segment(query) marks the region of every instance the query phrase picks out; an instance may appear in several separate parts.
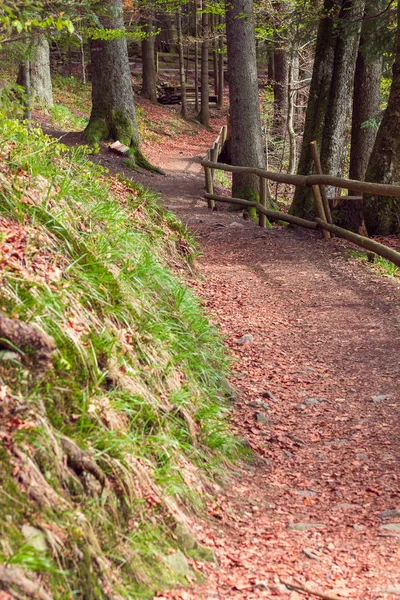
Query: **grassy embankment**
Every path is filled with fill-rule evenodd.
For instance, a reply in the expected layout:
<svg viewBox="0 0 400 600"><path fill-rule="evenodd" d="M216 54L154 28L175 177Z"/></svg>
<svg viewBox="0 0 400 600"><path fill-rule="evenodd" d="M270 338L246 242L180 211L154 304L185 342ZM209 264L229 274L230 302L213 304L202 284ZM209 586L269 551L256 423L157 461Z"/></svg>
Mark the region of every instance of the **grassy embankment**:
<svg viewBox="0 0 400 600"><path fill-rule="evenodd" d="M50 366L44 373L29 342L17 349L4 338L0 341L0 514L0 587L18 592L17 598L29 597L28 585L38 585L37 597L100 599L150 597L157 590L198 578L190 561L210 559L210 552L199 546L190 534L187 514L201 513L212 488L207 484L226 461L237 455L239 447L226 428L227 360L222 342L183 279L194 254L192 241L176 217L162 210L155 195L124 180L109 177L104 170L90 162L82 149L70 151L37 130L28 133L25 126L2 115L0 181L0 309L4 316L29 324L53 338L55 347Z"/></svg>

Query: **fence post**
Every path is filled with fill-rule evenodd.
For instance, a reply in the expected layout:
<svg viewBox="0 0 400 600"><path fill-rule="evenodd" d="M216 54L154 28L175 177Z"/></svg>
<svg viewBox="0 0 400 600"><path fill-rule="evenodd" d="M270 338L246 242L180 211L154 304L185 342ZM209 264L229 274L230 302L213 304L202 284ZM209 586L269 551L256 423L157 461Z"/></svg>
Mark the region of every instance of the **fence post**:
<svg viewBox="0 0 400 600"><path fill-rule="evenodd" d="M214 142L212 147L210 151L209 150L210 159L208 159L212 162L218 162L219 150L218 142ZM211 185L211 189L213 190L209 193L214 193L214 183L215 171L214 169L210 169ZM215 205L215 201L213 200L209 200L209 208L214 209Z"/></svg>
<svg viewBox="0 0 400 600"><path fill-rule="evenodd" d="M206 190L208 194L213 194L213 183L211 171L210 167L204 166L205 176L205 182ZM207 201L208 207L209 209L213 209L215 205L215 204L214 200L208 199ZM210 155L210 150L208 150L208 151L205 158L207 161L211 160Z"/></svg>
<svg viewBox="0 0 400 600"><path fill-rule="evenodd" d="M316 210L318 216L323 222L327 222L324 208L321 195L320 188L318 185L313 185L312 188ZM332 238L330 234L327 230L323 229L322 233L325 240Z"/></svg>
<svg viewBox="0 0 400 600"><path fill-rule="evenodd" d="M327 222L331 224L333 223L329 202L327 195L326 188L324 185L320 185L320 192ZM310 142L312 157L314 162L315 168L316 173L322 175L322 167L318 151L317 142L315 141Z"/></svg>
<svg viewBox="0 0 400 600"><path fill-rule="evenodd" d="M226 141L227 137L227 133L228 129L227 125L223 125L221 129L221 146L223 147Z"/></svg>
<svg viewBox="0 0 400 600"><path fill-rule="evenodd" d="M259 200L261 205L265 208L266 208L267 204L267 198L266 179L263 177L259 177ZM266 215L260 212L259 213L259 226L263 228L267 227L266 226Z"/></svg>

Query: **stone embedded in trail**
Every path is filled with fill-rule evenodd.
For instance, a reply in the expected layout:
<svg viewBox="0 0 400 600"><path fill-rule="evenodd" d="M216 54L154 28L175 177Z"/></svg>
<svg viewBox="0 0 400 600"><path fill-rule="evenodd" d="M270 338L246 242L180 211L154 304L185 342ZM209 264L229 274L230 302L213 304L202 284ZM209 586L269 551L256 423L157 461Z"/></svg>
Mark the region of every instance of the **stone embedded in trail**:
<svg viewBox="0 0 400 600"><path fill-rule="evenodd" d="M400 510L398 509L388 509L381 514L381 518L383 519L394 518L400 518Z"/></svg>
<svg viewBox="0 0 400 600"><path fill-rule="evenodd" d="M325 527L325 524L319 523L301 522L297 522L299 523L290 523L287 528L287 529L297 531L306 531L314 529L320 529Z"/></svg>
<svg viewBox="0 0 400 600"><path fill-rule="evenodd" d="M256 413L256 421L259 423L268 424L268 420L266 416L262 413Z"/></svg>
<svg viewBox="0 0 400 600"><path fill-rule="evenodd" d="M39 529L35 527L28 525L23 525L21 529L22 534L26 540L28 545L37 550L42 552L46 552L48 548L47 546L47 542L45 534Z"/></svg>
<svg viewBox="0 0 400 600"><path fill-rule="evenodd" d="M233 222L229 224L228 227L232 229L237 228L242 228L245 226L241 223L237 222Z"/></svg>
<svg viewBox="0 0 400 600"><path fill-rule="evenodd" d="M357 459L360 460L364 461L368 459L368 455L364 453L357 453L356 456Z"/></svg>
<svg viewBox="0 0 400 600"><path fill-rule="evenodd" d="M303 548L302 551L308 558L319 561L320 559L320 558L316 552L313 549L309 548Z"/></svg>
<svg viewBox="0 0 400 600"><path fill-rule="evenodd" d="M327 402L327 400L323 398L309 398L305 400L304 399L304 404L308 406L313 406L315 405L323 402Z"/></svg>
<svg viewBox="0 0 400 600"><path fill-rule="evenodd" d="M377 590L377 593L380 594L387 594L400 595L400 585L396 585L394 586L390 586L386 588L381 590Z"/></svg>
<svg viewBox="0 0 400 600"><path fill-rule="evenodd" d="M391 394L380 394L372 397L368 402L377 403L390 399L391 398Z"/></svg>
<svg viewBox="0 0 400 600"><path fill-rule="evenodd" d="M277 399L275 395L271 392L269 390L265 390L262 394L262 395L264 398L268 398L274 401L277 401Z"/></svg>
<svg viewBox="0 0 400 600"><path fill-rule="evenodd" d="M187 576L194 575L190 568L185 555L180 551L178 551L173 554L169 555L165 557L165 562L168 568L177 575Z"/></svg>
<svg viewBox="0 0 400 600"><path fill-rule="evenodd" d="M299 410L304 410L308 407L304 404L298 404L296 408Z"/></svg>
<svg viewBox="0 0 400 600"><path fill-rule="evenodd" d="M381 525L379 528L380 530L387 531L395 532L400 534L400 523L387 523L389 524Z"/></svg>
<svg viewBox="0 0 400 600"><path fill-rule="evenodd" d="M297 494L298 494L302 497L306 497L304 498L311 497L316 497L317 495L317 493L315 491L311 490L295 490Z"/></svg>
<svg viewBox="0 0 400 600"><path fill-rule="evenodd" d="M332 507L336 510L359 510L362 508L361 505L348 503L339 503Z"/></svg>
<svg viewBox="0 0 400 600"><path fill-rule="evenodd" d="M251 345L253 342L253 335L251 334L245 334L238 340L238 344L241 345Z"/></svg>

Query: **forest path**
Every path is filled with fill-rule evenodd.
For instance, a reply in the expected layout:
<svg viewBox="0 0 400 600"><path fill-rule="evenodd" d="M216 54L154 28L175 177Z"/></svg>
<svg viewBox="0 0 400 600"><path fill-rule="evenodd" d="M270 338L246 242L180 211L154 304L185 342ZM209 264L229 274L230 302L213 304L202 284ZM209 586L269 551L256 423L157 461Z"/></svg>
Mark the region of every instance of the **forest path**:
<svg viewBox="0 0 400 600"><path fill-rule="evenodd" d="M220 490L218 504L210 507L210 527L198 530L199 539L214 547L220 567L200 566L209 578L205 586L192 590L170 591L164 598L197 599L313 598L317 596L288 589L281 581L300 580L338 597L360 600L394 598L383 590L400 593L400 495L399 472L400 413L400 287L398 282L381 276L347 256L343 242L336 240L326 244L317 234L286 228L263 230L237 213L208 211L202 198L203 180L197 157L190 170L183 170L171 154L163 160L168 177L140 175L142 182L162 192L166 203L198 238L203 255L198 264L203 279L195 287L224 335L235 359L232 382L238 392L233 418L235 431L247 440L260 458L253 464L233 473L228 485ZM252 343L238 344L243 335L252 335Z"/></svg>
<svg viewBox="0 0 400 600"><path fill-rule="evenodd" d="M105 152L97 159L108 167L161 192L166 206L176 212L198 239L204 256L197 262L202 279L193 284L222 333L235 359L232 382L239 394L233 412L233 427L240 437L246 438L258 457L254 463L234 470L227 484L219 490L217 505L209 506L209 523L193 523L198 539L214 549L219 565L197 562L194 566L208 577L204 586L161 593L158 597L192 600L283 598L294 600L318 597L290 589L281 582L298 579L333 597L363 600L392 598L400 594L400 494L399 471L400 415L399 367L400 345L400 287L398 282L378 275L365 266L347 257L342 241L325 242L316 234L290 228L263 230L237 213L209 212L202 197L203 187L200 158L209 140L196 140L198 145L189 150L157 148L158 157L148 152L149 159L165 169L167 176L133 172L122 167L122 160ZM243 335L252 336L252 342L237 343Z"/></svg>
<svg viewBox="0 0 400 600"><path fill-rule="evenodd" d="M218 504L210 507L210 527L196 530L200 539L214 547L220 567L200 566L209 578L205 586L191 590L172 591L163 597L187 599L246 599L283 597L292 600L317 596L288 589L282 582L298 579L340 598L351 598L359 600L392 598L389 590L400 595L400 495L399 472L400 413L400 283L381 276L347 256L344 244L336 239L328 244L316 234L288 228L263 230L237 213L208 211L202 198L203 180L198 158L188 160L189 169L182 169L183 159L170 154L163 159L167 177L142 174L138 179L164 194L164 203L180 217L198 239L203 255L198 264L203 279L195 286L224 336L235 358L232 382L238 392L234 413L234 428L238 435L246 438L259 457L255 463L232 474L229 484L220 490ZM252 336L252 343L238 344L243 335Z"/></svg>

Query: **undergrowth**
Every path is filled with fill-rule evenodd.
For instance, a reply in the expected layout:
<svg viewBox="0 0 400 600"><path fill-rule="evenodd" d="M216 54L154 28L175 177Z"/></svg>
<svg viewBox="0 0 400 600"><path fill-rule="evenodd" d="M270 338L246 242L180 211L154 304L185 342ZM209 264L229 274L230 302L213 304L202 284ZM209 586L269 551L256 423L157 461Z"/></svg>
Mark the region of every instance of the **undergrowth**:
<svg viewBox="0 0 400 600"><path fill-rule="evenodd" d="M348 250L348 255L359 260L364 263L368 264L370 266L376 271L383 275L391 277L400 277L400 269L394 264L390 261L371 252L360 251L356 250Z"/></svg>
<svg viewBox="0 0 400 600"><path fill-rule="evenodd" d="M212 480L242 449L227 429L226 380L228 361L218 333L210 324L198 300L184 283L184 277L196 252L186 230L175 216L162 210L155 194L122 178L110 178L102 168L90 162L84 149L68 149L36 130L2 115L0 174L0 310L9 317L23 321L52 336L56 346L51 367L44 375L36 370L33 359L5 342L0 342L0 434L3 444L0 454L0 561L15 573L15 582L7 587L25 598L19 567L28 579L38 582L38 572L45 588L57 599L150 598L157 590L196 578L183 557L183 568L175 570L168 558L180 548L193 558L207 555L189 535L190 513L202 511L212 488ZM176 532L183 527L186 538Z"/></svg>

